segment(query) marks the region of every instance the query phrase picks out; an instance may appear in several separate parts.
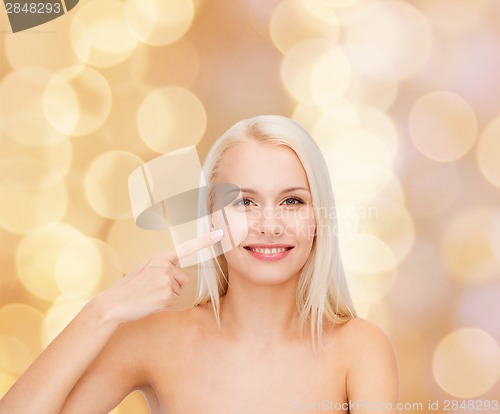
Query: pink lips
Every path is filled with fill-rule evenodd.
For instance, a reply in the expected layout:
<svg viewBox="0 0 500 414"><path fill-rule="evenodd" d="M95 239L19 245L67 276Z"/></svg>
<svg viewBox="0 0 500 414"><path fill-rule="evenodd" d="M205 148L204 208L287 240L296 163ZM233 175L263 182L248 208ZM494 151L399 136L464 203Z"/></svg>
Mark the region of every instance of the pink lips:
<svg viewBox="0 0 500 414"><path fill-rule="evenodd" d="M263 261L275 261L280 260L286 257L290 252L294 246L282 244L252 244L244 247L248 252L256 258ZM278 248L286 248L287 250L280 252L272 254L265 254L250 250L252 248L257 248L262 249L269 248L267 249Z"/></svg>

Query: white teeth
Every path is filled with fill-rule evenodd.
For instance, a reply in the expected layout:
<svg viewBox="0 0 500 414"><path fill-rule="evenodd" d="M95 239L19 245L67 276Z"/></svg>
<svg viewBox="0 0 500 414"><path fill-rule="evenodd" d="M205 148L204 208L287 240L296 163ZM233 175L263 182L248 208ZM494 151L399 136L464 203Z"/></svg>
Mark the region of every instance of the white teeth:
<svg viewBox="0 0 500 414"><path fill-rule="evenodd" d="M283 252L287 250L286 248L273 248L271 249L267 248L263 249L259 248L250 248L250 250L263 254L274 254Z"/></svg>

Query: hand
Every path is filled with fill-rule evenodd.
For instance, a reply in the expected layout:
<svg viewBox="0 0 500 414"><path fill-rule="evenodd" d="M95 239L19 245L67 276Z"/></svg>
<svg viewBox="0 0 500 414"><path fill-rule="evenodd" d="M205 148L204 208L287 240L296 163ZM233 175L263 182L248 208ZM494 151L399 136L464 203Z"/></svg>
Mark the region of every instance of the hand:
<svg viewBox="0 0 500 414"><path fill-rule="evenodd" d="M173 249L158 253L129 273L116 283L95 297L94 300L102 302L111 319L120 324L147 316L153 313L162 311L177 305L179 301L179 296L182 290L189 282L189 276L185 271L177 267L180 260L219 241L223 234L222 230L217 230L185 242Z"/></svg>

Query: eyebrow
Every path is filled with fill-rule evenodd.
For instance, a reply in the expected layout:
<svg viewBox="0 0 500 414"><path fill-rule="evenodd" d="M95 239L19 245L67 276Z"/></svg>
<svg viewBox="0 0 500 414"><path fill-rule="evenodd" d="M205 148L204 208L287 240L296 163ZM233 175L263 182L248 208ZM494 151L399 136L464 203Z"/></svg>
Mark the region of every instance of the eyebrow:
<svg viewBox="0 0 500 414"><path fill-rule="evenodd" d="M259 193L255 190L248 188L240 188L239 190L235 189L228 192L229 193L238 192L254 194L258 194ZM283 194L298 190L301 190L309 192L308 188L302 187L289 187L291 188L287 188L280 192L280 194Z"/></svg>

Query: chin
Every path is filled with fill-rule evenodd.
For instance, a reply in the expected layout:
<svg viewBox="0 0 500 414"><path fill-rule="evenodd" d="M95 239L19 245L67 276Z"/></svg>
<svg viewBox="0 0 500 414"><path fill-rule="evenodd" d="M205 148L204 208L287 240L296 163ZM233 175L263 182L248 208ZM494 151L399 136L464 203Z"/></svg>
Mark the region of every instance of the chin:
<svg viewBox="0 0 500 414"><path fill-rule="evenodd" d="M240 273L248 282L250 282L255 285L264 286L273 286L280 285L286 283L295 278L295 275L290 275L284 276L281 274L265 273L261 273L261 275L257 277L254 275L247 275Z"/></svg>

